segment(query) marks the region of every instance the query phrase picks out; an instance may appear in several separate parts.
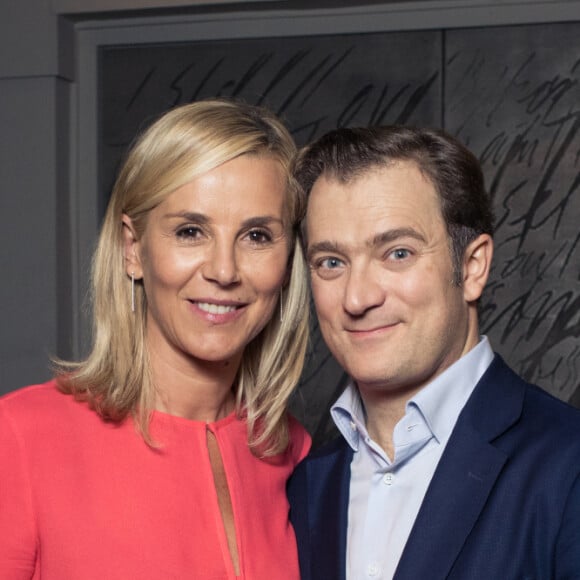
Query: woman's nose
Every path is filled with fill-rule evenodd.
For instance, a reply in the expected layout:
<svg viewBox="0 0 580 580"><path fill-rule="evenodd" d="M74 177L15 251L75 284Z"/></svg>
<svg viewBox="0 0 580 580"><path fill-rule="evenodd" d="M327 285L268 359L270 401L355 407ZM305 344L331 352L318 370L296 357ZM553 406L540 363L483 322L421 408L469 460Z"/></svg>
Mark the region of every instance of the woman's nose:
<svg viewBox="0 0 580 580"><path fill-rule="evenodd" d="M202 269L202 273L205 278L222 286L229 286L236 283L240 280L235 248L233 244L225 242L216 241L209 252Z"/></svg>

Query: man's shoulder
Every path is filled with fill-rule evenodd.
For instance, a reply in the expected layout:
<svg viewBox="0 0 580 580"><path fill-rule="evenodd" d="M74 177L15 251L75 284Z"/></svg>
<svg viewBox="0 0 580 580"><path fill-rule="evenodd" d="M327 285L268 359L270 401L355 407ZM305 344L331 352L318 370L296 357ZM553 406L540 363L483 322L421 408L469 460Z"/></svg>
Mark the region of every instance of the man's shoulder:
<svg viewBox="0 0 580 580"><path fill-rule="evenodd" d="M580 459L580 410L561 400L546 390L527 381L511 369L500 357L498 355L482 380L481 389L477 389L469 404L468 416L470 424L477 426L478 430L492 437L500 447L505 445L515 454L532 448L538 453L541 449L546 461L560 461L563 456L566 462L571 455Z"/></svg>
<svg viewBox="0 0 580 580"><path fill-rule="evenodd" d="M321 444L313 447L306 459L314 461L336 456L338 454L349 454L352 450L342 435L336 434L332 439Z"/></svg>
<svg viewBox="0 0 580 580"><path fill-rule="evenodd" d="M311 468L323 470L322 472L330 471L334 472L338 471L341 472L349 465L352 459L353 451L341 435L338 435L331 440L313 448L307 456L298 464L292 477L294 479L298 479L305 475Z"/></svg>
<svg viewBox="0 0 580 580"><path fill-rule="evenodd" d="M524 406L525 411L529 414L532 415L551 429L556 428L561 431L566 430L571 430L580 436L580 409L576 408L534 384L526 383L526 392ZM578 441L580 446L580 437Z"/></svg>
<svg viewBox="0 0 580 580"><path fill-rule="evenodd" d="M497 354L495 363L497 372L504 377L507 383L511 383L523 391L523 402L524 412L532 413L533 415L552 423L556 420L561 421L577 429L580 429L580 409L576 408L552 394L545 389L528 381L514 371Z"/></svg>
<svg viewBox="0 0 580 580"><path fill-rule="evenodd" d="M353 450L342 437L338 436L334 439L315 449L297 466L289 480L287 490L291 505L300 506L305 497L316 498L320 505L326 505L327 501L333 502L335 497L348 497L348 490L350 478L350 465L353 454Z"/></svg>

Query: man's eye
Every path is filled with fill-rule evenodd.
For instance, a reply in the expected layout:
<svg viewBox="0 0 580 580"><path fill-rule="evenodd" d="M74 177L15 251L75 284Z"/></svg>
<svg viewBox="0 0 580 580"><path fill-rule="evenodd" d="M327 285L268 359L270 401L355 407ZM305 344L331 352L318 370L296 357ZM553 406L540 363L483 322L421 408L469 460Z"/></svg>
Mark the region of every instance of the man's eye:
<svg viewBox="0 0 580 580"><path fill-rule="evenodd" d="M393 250L390 255L393 259L398 260L403 260L408 258L411 254L409 250L403 248L400 248Z"/></svg>
<svg viewBox="0 0 580 580"><path fill-rule="evenodd" d="M334 257L327 257L329 258L324 258L316 261L315 266L318 268L330 269L329 270L340 268L343 264L342 260Z"/></svg>

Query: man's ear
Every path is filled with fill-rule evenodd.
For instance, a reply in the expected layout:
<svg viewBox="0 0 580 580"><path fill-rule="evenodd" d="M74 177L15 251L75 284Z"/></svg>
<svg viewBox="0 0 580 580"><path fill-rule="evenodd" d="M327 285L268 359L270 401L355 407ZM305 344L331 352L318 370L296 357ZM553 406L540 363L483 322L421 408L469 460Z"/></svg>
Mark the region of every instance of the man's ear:
<svg viewBox="0 0 580 580"><path fill-rule="evenodd" d="M127 276L133 276L137 279L142 279L142 269L140 255L140 242L138 238L134 227L131 218L123 212L122 219L123 226L124 254L124 258Z"/></svg>
<svg viewBox="0 0 580 580"><path fill-rule="evenodd" d="M464 254L463 271L463 291L466 302L476 302L481 296L488 279L493 255L493 240L489 234L481 234L467 246Z"/></svg>

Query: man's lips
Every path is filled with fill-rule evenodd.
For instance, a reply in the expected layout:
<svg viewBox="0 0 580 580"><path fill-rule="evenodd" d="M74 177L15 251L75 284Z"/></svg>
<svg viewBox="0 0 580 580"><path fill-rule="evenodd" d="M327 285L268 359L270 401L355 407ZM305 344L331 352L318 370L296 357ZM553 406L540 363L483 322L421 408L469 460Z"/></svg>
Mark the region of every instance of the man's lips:
<svg viewBox="0 0 580 580"><path fill-rule="evenodd" d="M393 328L399 324L398 322L391 322L385 323L375 324L369 327L348 327L345 329L348 333L361 336L374 334L379 333L382 331L387 331Z"/></svg>

